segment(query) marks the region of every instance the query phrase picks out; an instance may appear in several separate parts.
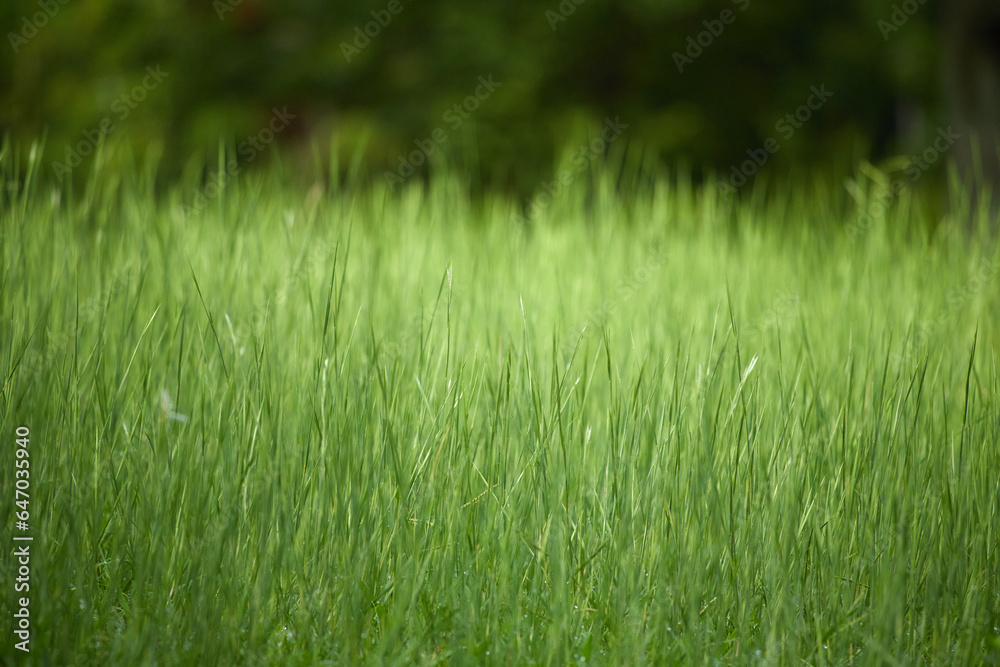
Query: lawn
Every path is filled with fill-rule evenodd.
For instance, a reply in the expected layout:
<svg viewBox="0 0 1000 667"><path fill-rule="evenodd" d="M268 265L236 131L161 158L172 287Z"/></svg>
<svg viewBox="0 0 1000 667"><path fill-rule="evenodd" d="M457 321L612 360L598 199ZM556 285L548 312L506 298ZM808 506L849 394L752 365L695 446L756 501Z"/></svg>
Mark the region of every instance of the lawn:
<svg viewBox="0 0 1000 667"><path fill-rule="evenodd" d="M982 213L960 198L946 211L911 190L878 199L879 180L859 178L852 191L805 182L760 197L754 183L730 198L670 170L624 187L611 176L581 177L527 219L513 202L446 173L396 188L345 177L309 184L279 164L207 187L190 177L155 189L152 163L97 167L81 186L59 185L38 160L16 165L8 144L0 161L0 418L0 476L8 552L0 561L0 610L8 626L0 656L43 664L916 664L1000 663L1000 254ZM31 655L17 651L14 616L29 595ZM21 545L30 544L30 593L14 593ZM29 460L29 502L16 507L16 461ZM20 511L29 511L28 530L14 529Z"/></svg>

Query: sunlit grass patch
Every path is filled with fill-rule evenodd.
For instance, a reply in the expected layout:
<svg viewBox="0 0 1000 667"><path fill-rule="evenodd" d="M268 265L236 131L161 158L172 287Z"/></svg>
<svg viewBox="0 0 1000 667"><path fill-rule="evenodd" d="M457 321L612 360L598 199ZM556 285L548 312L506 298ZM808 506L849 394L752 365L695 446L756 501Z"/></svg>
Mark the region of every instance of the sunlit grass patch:
<svg viewBox="0 0 1000 667"><path fill-rule="evenodd" d="M732 202L667 175L624 195L606 182L576 184L527 226L511 223L515 205L501 198L470 199L453 177L410 183L393 195L383 186L297 187L278 169L232 182L203 210L184 211L184 188L154 193L149 174L112 170L76 194L14 172L5 161L0 288L4 437L21 423L33 430L34 651L60 664L401 662L534 663L971 663L1000 660L998 328L997 250L956 223L926 242L925 224L891 208L884 222L852 241L836 195ZM4 447L1 480L5 497L13 497L13 455ZM8 557L0 565L9 582L16 566Z"/></svg>

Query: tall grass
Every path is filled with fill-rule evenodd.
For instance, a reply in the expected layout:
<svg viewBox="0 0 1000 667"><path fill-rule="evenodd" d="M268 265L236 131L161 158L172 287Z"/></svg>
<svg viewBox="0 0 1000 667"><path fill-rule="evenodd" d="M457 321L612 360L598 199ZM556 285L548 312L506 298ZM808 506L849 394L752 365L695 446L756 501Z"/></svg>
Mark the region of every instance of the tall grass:
<svg viewBox="0 0 1000 667"><path fill-rule="evenodd" d="M846 227L866 215L821 185L729 202L668 172L623 191L610 176L575 184L532 220L519 224L515 204L499 197L469 198L463 181L445 174L390 194L381 184L298 187L280 167L232 180L200 210L185 209L195 184L157 191L152 166L98 168L82 190L52 185L36 160L16 166L9 145L0 161L2 435L0 488L6 508L14 495L14 428L31 428L33 662L37 664L646 663L891 664L1000 662L1000 489L999 256L995 244L965 232L968 215L985 227L985 211L953 211L939 220L906 191L852 242ZM12 619L16 595L6 582L0 615ZM14 581L16 561L0 558L4 582ZM21 657L8 634L0 654Z"/></svg>

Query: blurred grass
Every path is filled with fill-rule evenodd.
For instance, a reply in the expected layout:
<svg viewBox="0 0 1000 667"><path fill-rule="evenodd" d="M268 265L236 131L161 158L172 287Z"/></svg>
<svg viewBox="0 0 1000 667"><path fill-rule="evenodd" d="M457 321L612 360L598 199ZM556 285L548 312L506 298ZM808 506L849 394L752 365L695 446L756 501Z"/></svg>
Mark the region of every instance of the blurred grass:
<svg viewBox="0 0 1000 667"><path fill-rule="evenodd" d="M444 172L396 191L337 177L306 188L283 165L233 178L198 211L188 205L204 184L196 177L157 191L155 162L95 168L81 191L39 178L37 161L16 165L8 143L0 158L2 431L9 444L18 424L31 428L32 612L35 662L69 664L571 663L971 663L1000 661L998 330L997 252L983 212L956 207L940 218L907 190L877 217L820 182L759 197L766 184L752 184L732 203L694 186L684 172L623 180L600 174L576 181L526 224L519 204L487 194L470 199L468 180ZM0 448L1 494L13 497L13 447ZM4 580L12 582L16 563L0 559ZM0 598L5 617L14 612L11 590Z"/></svg>

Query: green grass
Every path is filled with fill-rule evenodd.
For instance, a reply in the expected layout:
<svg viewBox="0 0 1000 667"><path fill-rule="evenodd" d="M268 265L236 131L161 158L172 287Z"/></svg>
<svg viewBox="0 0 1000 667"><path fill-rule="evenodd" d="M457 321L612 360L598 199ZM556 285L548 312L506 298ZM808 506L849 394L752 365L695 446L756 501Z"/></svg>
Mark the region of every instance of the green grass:
<svg viewBox="0 0 1000 667"><path fill-rule="evenodd" d="M668 174L618 195L611 177L576 183L527 226L512 223L513 204L499 197L468 198L468 183L443 175L392 194L379 184L301 188L279 167L235 178L199 212L182 212L197 187L188 181L154 194L149 167L98 169L82 188L54 187L37 161L18 167L7 150L1 160L0 489L13 527L15 427L30 427L32 660L36 664L665 664L963 664L1000 662L1000 371L1000 253L984 235L964 231L983 216L962 206L936 218L918 196L904 191L881 217L867 218L843 193L819 185L788 188L765 201L748 186L737 205ZM8 553L1 560L0 616L13 618L17 562ZM0 656L23 658L6 632ZM847 226L865 220L853 242Z"/></svg>

